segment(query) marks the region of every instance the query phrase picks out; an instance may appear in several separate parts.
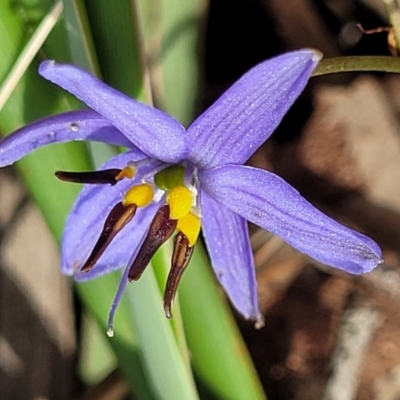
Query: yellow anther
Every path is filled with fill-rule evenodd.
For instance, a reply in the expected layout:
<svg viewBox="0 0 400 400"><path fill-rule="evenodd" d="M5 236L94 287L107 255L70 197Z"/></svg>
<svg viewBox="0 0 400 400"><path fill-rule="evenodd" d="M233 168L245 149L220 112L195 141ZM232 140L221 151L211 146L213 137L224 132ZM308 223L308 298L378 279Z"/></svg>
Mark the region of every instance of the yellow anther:
<svg viewBox="0 0 400 400"><path fill-rule="evenodd" d="M170 206L170 219L178 219L182 218L189 213L192 207L193 203L193 195L191 191L185 186L177 186L167 191L166 203Z"/></svg>
<svg viewBox="0 0 400 400"><path fill-rule="evenodd" d="M189 241L189 245L192 247L195 243L199 235L201 226L201 219L192 212L189 212L185 217L178 219L177 230L181 232L186 236Z"/></svg>
<svg viewBox="0 0 400 400"><path fill-rule="evenodd" d="M131 179L135 176L137 172L137 167L132 163L130 163L120 171L115 178L116 181L119 181L125 178L127 178Z"/></svg>
<svg viewBox="0 0 400 400"><path fill-rule="evenodd" d="M131 204L135 204L139 207L144 207L148 205L153 199L154 195L154 187L148 183L138 185L134 186L127 191L123 200L123 206L127 206Z"/></svg>

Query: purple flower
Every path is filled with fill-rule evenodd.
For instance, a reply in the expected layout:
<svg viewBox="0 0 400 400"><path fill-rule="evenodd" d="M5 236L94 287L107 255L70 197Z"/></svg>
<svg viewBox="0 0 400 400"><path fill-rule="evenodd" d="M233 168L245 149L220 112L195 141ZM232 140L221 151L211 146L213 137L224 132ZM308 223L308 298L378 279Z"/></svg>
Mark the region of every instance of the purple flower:
<svg viewBox="0 0 400 400"><path fill-rule="evenodd" d="M189 261L201 226L215 273L236 309L246 317L260 321L254 265L246 221L254 223L280 237L297 249L321 262L354 274L369 272L381 262L381 250L377 244L365 236L343 226L318 211L293 188L273 173L243 165L261 144L269 137L305 86L321 55L310 49L286 54L262 63L249 71L186 129L175 119L159 110L140 103L109 87L88 73L76 67L48 61L41 65L40 74L76 96L89 106L91 110L70 112L44 119L22 128L0 142L0 166L9 165L42 145L75 140L93 140L127 147L128 151L111 159L98 171L82 173L58 172L57 176L63 180L86 183L67 220L62 247L62 272L79 280L90 279L123 267L125 271L110 315L110 322L127 281L138 279L158 247L175 232L174 251L164 301L167 317L180 278Z"/></svg>

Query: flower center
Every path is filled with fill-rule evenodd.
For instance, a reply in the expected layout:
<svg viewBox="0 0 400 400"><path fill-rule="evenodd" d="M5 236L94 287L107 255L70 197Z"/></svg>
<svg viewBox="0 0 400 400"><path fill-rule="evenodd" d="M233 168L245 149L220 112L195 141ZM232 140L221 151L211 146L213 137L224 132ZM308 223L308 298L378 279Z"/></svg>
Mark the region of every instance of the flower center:
<svg viewBox="0 0 400 400"><path fill-rule="evenodd" d="M180 279L189 262L201 228L201 213L199 208L198 185L195 172L189 173L184 165L179 164L165 167L150 174L142 175L142 182L133 186L127 190L121 202L117 203L113 208L106 219L102 230L92 251L80 271L87 272L91 270L115 237L134 217L138 208L145 208L152 203L162 203L149 227L145 237L134 261L128 267L128 272L127 276L129 281L138 280L158 249L177 231L174 241L174 247L171 262L171 267L166 286L164 298L164 308L167 318L172 317L171 309ZM112 169L90 172L56 172L56 176L60 179L72 182L95 184L109 184L114 185L123 179L131 179L136 178L144 161L139 163L130 162L123 169Z"/></svg>
<svg viewBox="0 0 400 400"><path fill-rule="evenodd" d="M190 184L191 177L189 177L189 183L185 185L185 179L186 169L181 165L172 165L158 172L154 177L154 181L158 188L166 191L166 201L170 208L170 218L178 220L177 227L178 232L182 232L189 241L190 247L194 246L200 232L201 224L200 213L197 206L198 202L198 191L196 187Z"/></svg>
<svg viewBox="0 0 400 400"><path fill-rule="evenodd" d="M133 204L139 207L145 207L152 202L157 203L164 198L166 203L169 207L169 211L168 218L177 221L176 229L188 239L190 247L194 246L200 232L201 224L200 213L196 204L198 203L197 198L198 191L190 182L191 176L185 178L186 170L183 165L171 165L155 173L153 183L147 181L132 187L125 193L122 203L125 207ZM132 171L132 166L130 166L128 171ZM135 277L130 278L135 280ZM120 174L125 170L124 168Z"/></svg>

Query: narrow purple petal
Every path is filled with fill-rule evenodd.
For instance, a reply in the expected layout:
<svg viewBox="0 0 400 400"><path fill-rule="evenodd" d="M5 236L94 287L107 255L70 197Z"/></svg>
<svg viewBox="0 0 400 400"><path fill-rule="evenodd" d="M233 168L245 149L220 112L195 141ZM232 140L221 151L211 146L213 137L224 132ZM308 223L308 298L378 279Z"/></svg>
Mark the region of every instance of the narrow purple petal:
<svg viewBox="0 0 400 400"><path fill-rule="evenodd" d="M108 86L86 71L71 65L57 63L53 61L45 61L40 65L39 72L45 78L70 92L104 117L126 136L138 148L151 157L166 162L176 162L185 158L186 148L184 139L185 131L179 122L167 114L159 110L135 101L122 93Z"/></svg>
<svg viewBox="0 0 400 400"><path fill-rule="evenodd" d="M75 274L76 280L88 280L125 266L136 247L145 233L159 206L152 204L143 209L139 209L133 219L117 236L90 272L82 274L78 272L86 260L94 246L101 231L105 220L112 207L123 198L126 191L132 186L140 181L143 175L148 173L161 164L156 161L150 160L144 165L140 165L137 177L131 180L125 179L114 186L102 185L86 185L80 194L67 220L64 232L62 247L62 272L67 275ZM137 161L137 155L133 152L127 152L111 159L100 168L123 168L130 161Z"/></svg>
<svg viewBox="0 0 400 400"><path fill-rule="evenodd" d="M147 234L145 231L146 235L142 236L130 257L126 267L123 273L116 293L112 304L110 310L107 323L107 334L110 338L114 336L114 329L113 327L115 314L117 310L121 300L124 292L129 281L128 277L130 269L132 264L135 260L139 252L141 247Z"/></svg>
<svg viewBox="0 0 400 400"><path fill-rule="evenodd" d="M236 214L230 211L209 197L206 193L202 193L201 201L203 216L203 232L205 240L210 256L212 265L217 277L221 284L225 289L230 299L237 310L246 317L260 321L262 318L258 306L257 284L255 276L255 270L252 252L250 245L247 224L245 220Z"/></svg>
<svg viewBox="0 0 400 400"><path fill-rule="evenodd" d="M11 164L30 153L36 149L49 144L67 142L77 140L84 140L104 142L115 145L119 145L133 148L132 144L127 138L105 119L93 111L88 110L84 111L73 111L42 119L25 126L4 138L0 142L0 167ZM139 150L136 150L137 154L142 154ZM141 159L146 157L141 155Z"/></svg>
<svg viewBox="0 0 400 400"><path fill-rule="evenodd" d="M379 246L373 241L367 237L343 226L325 215L304 199L298 192L279 177L269 172L254 168L241 166L229 165L202 172L201 177L202 188L215 199L244 218L277 235L300 251L322 262L353 274L359 274L369 272L381 262L382 255Z"/></svg>
<svg viewBox="0 0 400 400"><path fill-rule="evenodd" d="M128 276L130 268L130 263L128 262L126 267L123 273L116 293L109 312L107 324L107 334L110 338L114 336L114 321L115 315L127 285L128 281ZM139 244L134 251L134 256L136 256L138 252Z"/></svg>
<svg viewBox="0 0 400 400"><path fill-rule="evenodd" d="M270 136L293 103L303 90L314 68L321 57L320 53L308 49L282 55L262 63L255 67L247 73L227 91L205 112L188 128L189 159L201 168L209 168L228 163L243 164Z"/></svg>

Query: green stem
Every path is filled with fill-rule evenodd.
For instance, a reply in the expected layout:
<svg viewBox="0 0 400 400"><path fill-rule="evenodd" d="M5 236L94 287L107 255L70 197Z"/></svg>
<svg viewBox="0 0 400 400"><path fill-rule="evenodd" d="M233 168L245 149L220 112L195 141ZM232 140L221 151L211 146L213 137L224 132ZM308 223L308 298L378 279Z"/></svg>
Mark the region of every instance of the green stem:
<svg viewBox="0 0 400 400"><path fill-rule="evenodd" d="M338 57L325 59L320 62L312 74L313 77L330 74L346 72L375 71L394 73L400 73L400 58L385 56L347 56L345 57Z"/></svg>

